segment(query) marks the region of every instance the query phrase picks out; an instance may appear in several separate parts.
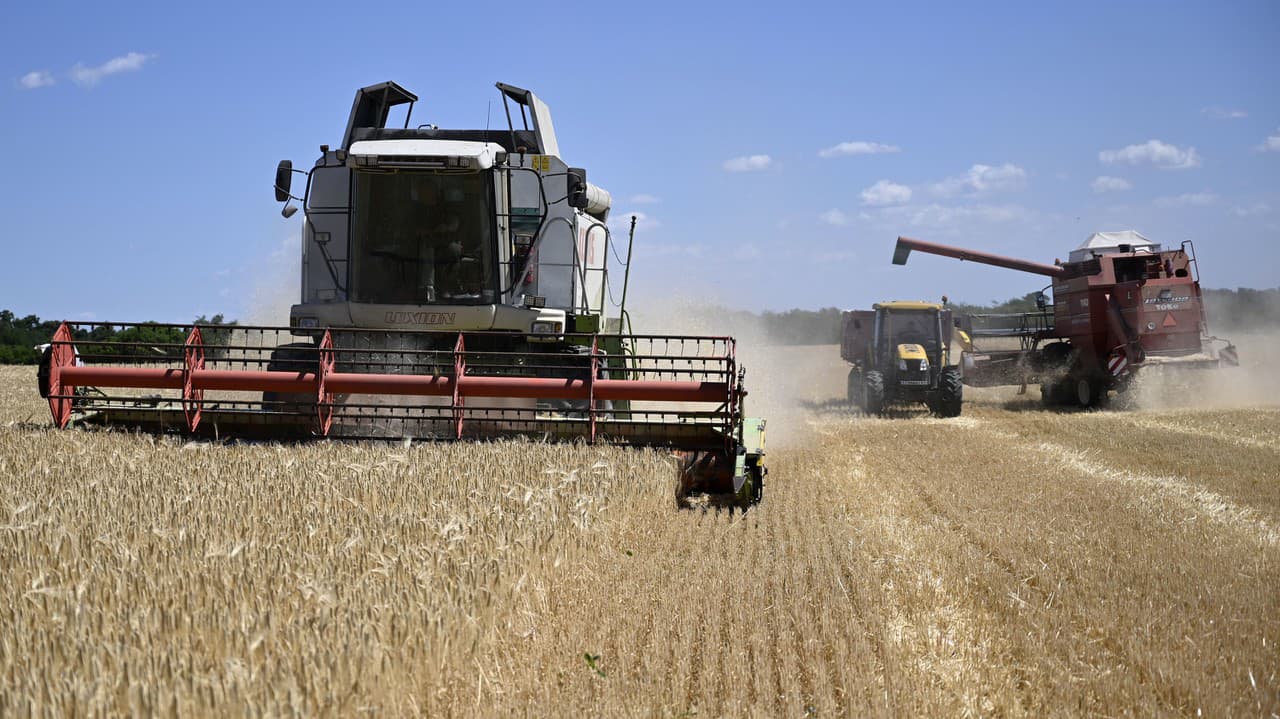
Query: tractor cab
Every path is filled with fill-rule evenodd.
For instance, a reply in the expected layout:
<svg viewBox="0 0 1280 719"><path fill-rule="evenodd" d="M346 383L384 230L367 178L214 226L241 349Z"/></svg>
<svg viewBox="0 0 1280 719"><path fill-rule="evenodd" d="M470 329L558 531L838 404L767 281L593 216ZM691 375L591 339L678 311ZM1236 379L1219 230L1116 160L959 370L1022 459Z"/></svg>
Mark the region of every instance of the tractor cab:
<svg viewBox="0 0 1280 719"><path fill-rule="evenodd" d="M952 330L951 311L941 304L913 301L878 302L871 311L845 312L842 357L853 365L849 374L848 400L870 414L880 414L888 404L923 402L935 413L944 416L956 416L960 413L961 393L959 369L952 364L949 347Z"/></svg>
<svg viewBox="0 0 1280 719"><path fill-rule="evenodd" d="M883 361L892 379L907 385L928 385L930 375L935 374L948 363L947 344L944 340L944 326L949 330L950 322L942 316L951 314L938 304L907 302L892 302L876 305L876 331L873 341L875 346L873 350L885 354Z"/></svg>

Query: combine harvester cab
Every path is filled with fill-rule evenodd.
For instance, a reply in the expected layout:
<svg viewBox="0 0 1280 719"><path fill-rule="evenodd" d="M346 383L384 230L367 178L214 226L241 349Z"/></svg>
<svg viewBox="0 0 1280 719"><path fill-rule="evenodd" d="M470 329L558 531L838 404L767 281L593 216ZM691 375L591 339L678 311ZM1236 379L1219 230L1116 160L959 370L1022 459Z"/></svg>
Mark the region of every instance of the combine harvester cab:
<svg viewBox="0 0 1280 719"><path fill-rule="evenodd" d="M975 386L1039 383L1045 404L1075 404L1086 408L1106 402L1109 390L1125 391L1142 368L1209 369L1240 364L1234 344L1208 334L1193 245L1188 240L1175 250L1164 250L1135 231L1094 233L1063 262L1048 265L902 237L898 237L893 264L904 264L913 250L1012 269L1051 278L1053 300L1040 302L1040 312L1013 315L977 315L960 319L960 325L974 342L963 362L965 383ZM991 347L995 338L1016 339L1018 347Z"/></svg>
<svg viewBox="0 0 1280 719"><path fill-rule="evenodd" d="M623 266L610 268L607 258L619 252L607 227L610 194L586 180L586 171L563 163L548 107L530 91L499 82L509 127L497 130L448 130L408 123L416 96L393 82L358 89L341 146L323 146L314 168L304 173L283 160L276 169L275 192L287 218L303 206L302 287L287 327L203 326L101 323L63 324L43 356L39 382L59 428L78 421L228 437L298 439L313 437L455 440L515 436L667 448L679 455L679 494L729 495L743 505L760 501L764 475L764 420L744 415L744 377L732 338L630 334L626 304L631 238ZM394 108L407 105L402 128L387 125ZM294 174L307 178L301 196L292 193Z"/></svg>

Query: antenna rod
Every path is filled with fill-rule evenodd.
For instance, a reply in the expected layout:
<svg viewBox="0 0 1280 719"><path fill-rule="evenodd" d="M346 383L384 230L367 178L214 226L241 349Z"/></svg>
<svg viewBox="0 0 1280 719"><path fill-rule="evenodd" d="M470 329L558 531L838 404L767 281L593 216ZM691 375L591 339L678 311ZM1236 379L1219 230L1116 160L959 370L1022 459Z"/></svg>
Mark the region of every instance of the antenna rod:
<svg viewBox="0 0 1280 719"><path fill-rule="evenodd" d="M629 318L627 318L625 308L628 285L629 285L629 274L634 240L634 236L637 222L637 217L633 214L631 217L630 227L628 235L628 243L627 258L624 270L624 280L620 308L620 320L619 331L622 331L621 321L627 320L629 325Z"/></svg>

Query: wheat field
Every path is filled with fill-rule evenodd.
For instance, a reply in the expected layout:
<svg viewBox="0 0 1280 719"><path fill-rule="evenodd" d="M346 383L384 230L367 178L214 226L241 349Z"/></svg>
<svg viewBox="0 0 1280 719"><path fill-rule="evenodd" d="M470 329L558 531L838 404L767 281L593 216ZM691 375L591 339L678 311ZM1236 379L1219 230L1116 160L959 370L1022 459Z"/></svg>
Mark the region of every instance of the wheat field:
<svg viewBox="0 0 1280 719"><path fill-rule="evenodd" d="M1276 716L1280 706L1280 400L1265 394L1239 406L1053 413L1011 389L970 392L962 417L940 421L909 410L876 420L851 413L843 404L843 366L828 348L758 358L749 368L792 367L791 379L760 390L757 409L770 418L769 480L763 504L747 512L675 508L671 459L658 451L514 442L475 444L212 444L102 431L53 431L28 367L0 369L0 716L148 714L522 716Z"/></svg>

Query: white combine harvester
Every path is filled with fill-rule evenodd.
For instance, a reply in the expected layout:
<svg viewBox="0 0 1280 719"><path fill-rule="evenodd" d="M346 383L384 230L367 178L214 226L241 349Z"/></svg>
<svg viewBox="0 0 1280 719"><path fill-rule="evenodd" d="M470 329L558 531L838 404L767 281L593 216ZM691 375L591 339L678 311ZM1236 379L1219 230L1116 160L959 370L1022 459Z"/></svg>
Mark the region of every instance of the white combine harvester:
<svg viewBox="0 0 1280 719"><path fill-rule="evenodd" d="M274 190L287 218L304 207L300 303L291 306L289 328L64 322L45 353L40 382L58 427L77 420L226 436L471 439L516 435L668 447L681 456L679 492L731 495L741 504L759 501L763 484L764 420L743 415L744 378L731 337L630 335L625 307L630 251L610 276L609 256L618 254L607 227L610 194L587 181L587 172L563 162L548 107L528 90L499 83L508 123L504 130L453 130L409 123L416 96L394 82L358 89L340 147L321 146L321 156L308 173L283 160L277 169ZM392 109L407 104L403 127L388 127ZM306 176L305 190L294 194L293 175Z"/></svg>

